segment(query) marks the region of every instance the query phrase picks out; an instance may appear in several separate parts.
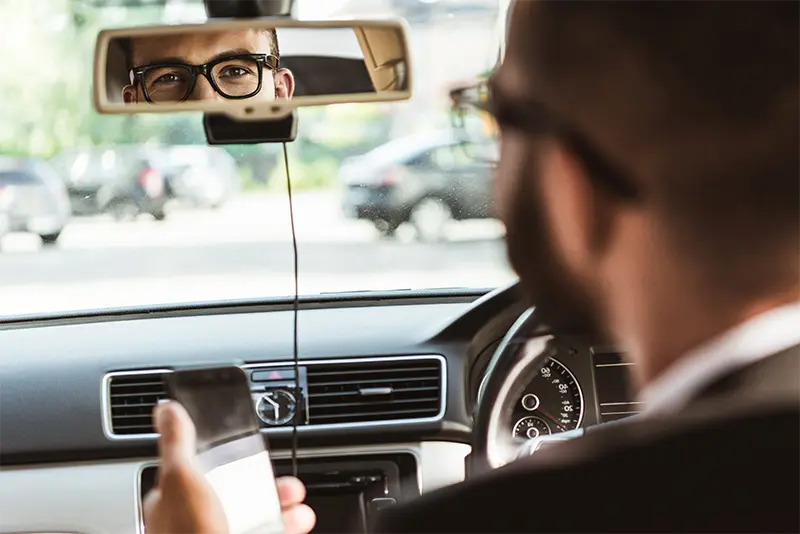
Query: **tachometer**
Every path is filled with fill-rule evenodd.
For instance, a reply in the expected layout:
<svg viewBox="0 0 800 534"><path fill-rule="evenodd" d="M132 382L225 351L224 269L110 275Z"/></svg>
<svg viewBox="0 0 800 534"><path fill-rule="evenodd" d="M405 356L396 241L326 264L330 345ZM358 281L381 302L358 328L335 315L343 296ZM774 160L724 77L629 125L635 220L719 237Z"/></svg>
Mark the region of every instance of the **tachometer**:
<svg viewBox="0 0 800 534"><path fill-rule="evenodd" d="M559 361L551 358L539 369L523 393L514 411L520 417L514 427L513 436L524 438L569 431L578 428L582 422L584 410L582 390L574 375Z"/></svg>

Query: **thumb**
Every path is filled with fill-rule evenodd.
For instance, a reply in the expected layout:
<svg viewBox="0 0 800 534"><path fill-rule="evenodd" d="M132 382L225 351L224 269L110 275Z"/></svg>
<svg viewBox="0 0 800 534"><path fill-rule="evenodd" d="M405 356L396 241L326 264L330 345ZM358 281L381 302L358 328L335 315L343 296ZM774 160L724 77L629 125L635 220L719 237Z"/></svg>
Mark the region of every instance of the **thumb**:
<svg viewBox="0 0 800 534"><path fill-rule="evenodd" d="M174 400L157 404L154 413L154 421L156 430L160 435L158 443L162 471L168 471L175 468L192 464L196 453L196 432L194 424L185 408Z"/></svg>

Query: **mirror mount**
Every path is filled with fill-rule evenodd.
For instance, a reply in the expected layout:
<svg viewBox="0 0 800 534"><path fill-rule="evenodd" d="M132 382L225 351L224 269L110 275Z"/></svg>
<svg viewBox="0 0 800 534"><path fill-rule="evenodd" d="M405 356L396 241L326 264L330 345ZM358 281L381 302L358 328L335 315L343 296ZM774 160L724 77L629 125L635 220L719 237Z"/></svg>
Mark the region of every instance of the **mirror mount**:
<svg viewBox="0 0 800 534"><path fill-rule="evenodd" d="M293 0L204 0L205 10L209 19L216 18L247 18L270 17L290 17L293 5Z"/></svg>
<svg viewBox="0 0 800 534"><path fill-rule="evenodd" d="M203 124L208 145L245 144L274 143L292 142L296 139L298 120L296 110L292 110L290 114L280 118L252 121L240 121L223 114L204 114Z"/></svg>
<svg viewBox="0 0 800 534"><path fill-rule="evenodd" d="M297 132L297 113L294 109L289 115L281 118L242 122L225 115L204 113L203 118L203 125L208 145L273 143L294 142ZM218 18L247 18L291 16L293 0L204 0L205 10L209 19Z"/></svg>

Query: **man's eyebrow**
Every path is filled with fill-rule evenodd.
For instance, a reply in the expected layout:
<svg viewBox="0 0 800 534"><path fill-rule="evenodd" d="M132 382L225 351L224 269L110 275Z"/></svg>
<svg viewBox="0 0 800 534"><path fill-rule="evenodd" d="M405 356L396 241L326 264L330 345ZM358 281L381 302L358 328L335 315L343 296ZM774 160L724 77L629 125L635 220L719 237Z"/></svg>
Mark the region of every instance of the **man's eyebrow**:
<svg viewBox="0 0 800 534"><path fill-rule="evenodd" d="M148 66L166 64L186 64L185 58L175 56L171 57L167 57L157 58L151 60L147 63L140 65L134 66L134 69Z"/></svg>
<svg viewBox="0 0 800 534"><path fill-rule="evenodd" d="M248 49L240 48L228 50L217 54L208 60L207 62L211 62L220 59L231 56L242 55L248 55L256 53Z"/></svg>
<svg viewBox="0 0 800 534"><path fill-rule="evenodd" d="M178 56L171 56L169 57L162 57L153 59L143 66L180 64L191 65L187 60L187 58ZM237 48L224 51L214 55L205 62L208 63L231 56L252 54L255 52L242 48Z"/></svg>

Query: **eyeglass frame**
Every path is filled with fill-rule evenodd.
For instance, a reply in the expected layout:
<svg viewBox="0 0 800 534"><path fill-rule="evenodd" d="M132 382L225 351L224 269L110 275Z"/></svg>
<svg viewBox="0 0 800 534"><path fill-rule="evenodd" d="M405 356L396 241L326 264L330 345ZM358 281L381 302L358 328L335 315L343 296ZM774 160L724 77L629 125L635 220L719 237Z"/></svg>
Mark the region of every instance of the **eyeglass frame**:
<svg viewBox="0 0 800 534"><path fill-rule="evenodd" d="M236 100L251 98L260 92L263 86L263 69L268 68L273 71L279 70L280 59L274 54L236 54L217 58L204 64L197 65L175 62L156 63L135 67L128 71L132 86L140 82L145 100L150 103L158 106L159 102L155 102L150 98L144 78L145 71L153 68L180 67L187 69L192 77L185 96L180 100L162 103L171 104L185 102L193 92L199 75L203 75L217 94L227 99ZM258 84L254 91L246 95L231 96L223 93L211 74L213 68L220 63L238 59L248 59L256 61L259 65L258 74Z"/></svg>
<svg viewBox="0 0 800 534"><path fill-rule="evenodd" d="M589 178L599 186L628 202L640 202L644 194L640 186L627 172L596 149L593 143L579 130L559 117L542 102L528 98L523 106L516 106L513 113L508 110L498 108L497 102L493 95L496 82L493 76L487 82L488 100L482 108L490 113L500 125L506 125L532 135L551 135L561 140L586 168Z"/></svg>

